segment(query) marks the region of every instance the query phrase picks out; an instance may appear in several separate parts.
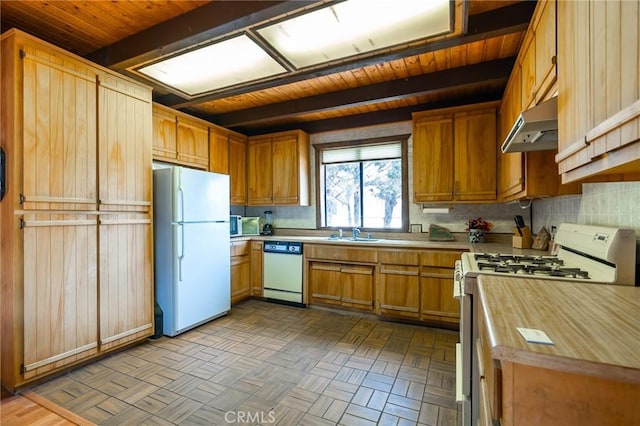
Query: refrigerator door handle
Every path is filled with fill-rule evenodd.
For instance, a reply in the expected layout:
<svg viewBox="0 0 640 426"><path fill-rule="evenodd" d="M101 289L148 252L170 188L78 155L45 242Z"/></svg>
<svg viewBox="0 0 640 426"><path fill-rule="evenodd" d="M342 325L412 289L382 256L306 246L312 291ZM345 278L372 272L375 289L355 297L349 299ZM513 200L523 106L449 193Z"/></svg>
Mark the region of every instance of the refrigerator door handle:
<svg viewBox="0 0 640 426"><path fill-rule="evenodd" d="M179 222L183 222L184 220L184 193L182 187L178 187L178 198L179 216L177 220Z"/></svg>
<svg viewBox="0 0 640 426"><path fill-rule="evenodd" d="M182 261L184 257L184 225L182 224L177 225L180 227L179 235L178 250L179 248L178 265L178 277L179 281L182 281Z"/></svg>

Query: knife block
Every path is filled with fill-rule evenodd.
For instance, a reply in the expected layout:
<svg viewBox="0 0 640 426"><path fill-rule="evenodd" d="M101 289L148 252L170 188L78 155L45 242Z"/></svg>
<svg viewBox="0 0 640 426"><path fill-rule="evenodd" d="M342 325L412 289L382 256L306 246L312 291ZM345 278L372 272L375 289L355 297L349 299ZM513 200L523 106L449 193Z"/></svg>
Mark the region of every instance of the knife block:
<svg viewBox="0 0 640 426"><path fill-rule="evenodd" d="M519 236L517 228L514 228L514 234L515 234L512 238L512 247L517 248L532 248L533 238L530 229L527 226L520 228L523 236Z"/></svg>

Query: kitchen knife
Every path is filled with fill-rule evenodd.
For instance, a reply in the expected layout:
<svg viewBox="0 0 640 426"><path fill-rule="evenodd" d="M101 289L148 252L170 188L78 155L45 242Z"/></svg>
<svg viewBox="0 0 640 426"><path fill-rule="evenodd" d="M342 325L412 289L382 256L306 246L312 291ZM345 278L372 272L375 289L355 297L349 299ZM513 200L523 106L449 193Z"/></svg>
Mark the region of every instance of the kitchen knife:
<svg viewBox="0 0 640 426"><path fill-rule="evenodd" d="M523 234L521 228L525 226L523 217L519 215L516 215L514 218L519 236L521 236L522 238Z"/></svg>

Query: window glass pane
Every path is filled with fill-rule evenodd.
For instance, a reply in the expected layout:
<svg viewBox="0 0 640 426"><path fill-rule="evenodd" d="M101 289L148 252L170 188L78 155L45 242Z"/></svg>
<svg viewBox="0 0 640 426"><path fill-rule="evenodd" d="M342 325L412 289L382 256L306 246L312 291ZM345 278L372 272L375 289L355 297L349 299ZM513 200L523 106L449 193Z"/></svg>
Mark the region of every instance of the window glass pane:
<svg viewBox="0 0 640 426"><path fill-rule="evenodd" d="M362 226L360 222L360 163L339 163L325 166L325 195L326 217L326 226L333 227L343 226L344 227Z"/></svg>
<svg viewBox="0 0 640 426"><path fill-rule="evenodd" d="M400 158L395 160L371 161L363 162L363 203L364 219L363 228L402 228L402 170Z"/></svg>

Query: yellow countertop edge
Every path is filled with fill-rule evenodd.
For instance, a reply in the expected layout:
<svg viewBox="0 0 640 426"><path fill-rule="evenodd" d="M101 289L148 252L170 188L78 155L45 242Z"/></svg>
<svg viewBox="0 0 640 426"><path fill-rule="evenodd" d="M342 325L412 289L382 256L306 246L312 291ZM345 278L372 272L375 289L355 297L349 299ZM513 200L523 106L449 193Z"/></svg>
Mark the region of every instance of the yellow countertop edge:
<svg viewBox="0 0 640 426"><path fill-rule="evenodd" d="M487 327L489 343L492 357L502 361L517 363L580 375L585 375L629 383L640 384L640 354L637 366L630 366L618 365L591 360L565 356L544 352L547 345L528 343L526 347L518 347L510 341L511 336L502 335L496 325L497 321L491 309L483 309L484 319ZM480 301L484 307L488 305L488 297L491 291L491 286L496 285L496 281L517 280L533 281L545 285L559 285L558 281L535 279L499 277L481 274L478 278L478 290ZM621 287L636 291L640 294L640 287ZM514 324L513 328L520 326L525 326L526 324ZM519 338L525 343L524 339L518 334Z"/></svg>

